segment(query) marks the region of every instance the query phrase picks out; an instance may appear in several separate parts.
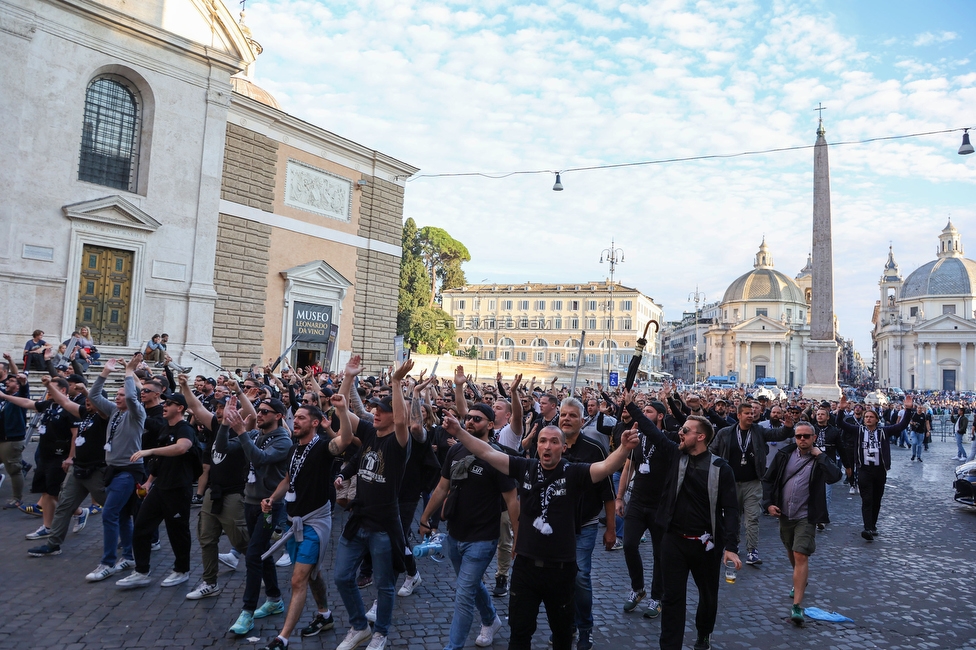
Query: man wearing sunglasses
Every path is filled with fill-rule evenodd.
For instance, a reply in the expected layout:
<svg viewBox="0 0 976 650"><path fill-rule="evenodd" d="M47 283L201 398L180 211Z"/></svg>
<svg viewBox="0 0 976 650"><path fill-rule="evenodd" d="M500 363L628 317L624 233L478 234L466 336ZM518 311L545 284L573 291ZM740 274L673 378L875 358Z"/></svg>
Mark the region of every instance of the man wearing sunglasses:
<svg viewBox="0 0 976 650"><path fill-rule="evenodd" d="M662 539L661 560L664 593L662 604L661 650L680 650L683 646L687 601L687 581L690 573L700 593L696 617L697 638L694 650L710 650L710 638L716 619L721 562L732 562L738 570L742 566L738 556L739 515L734 474L725 459L708 452L715 431L707 418L691 415L679 431L679 443L672 441L641 413L634 401L634 391L624 390L624 403L632 418L643 423L641 430L655 447L655 454L662 454L667 460L667 471L656 521L665 531ZM743 404L750 414L752 405Z"/></svg>
<svg viewBox="0 0 976 650"><path fill-rule="evenodd" d="M798 626L804 625L804 613L801 606L809 573L809 558L815 550L817 525L829 523L826 492L827 486L840 480L842 476L841 470L816 444L817 432L809 422L799 422L795 428L795 441L778 451L762 480L763 490L763 507L770 515L779 517L780 536L786 548L793 572L791 621Z"/></svg>

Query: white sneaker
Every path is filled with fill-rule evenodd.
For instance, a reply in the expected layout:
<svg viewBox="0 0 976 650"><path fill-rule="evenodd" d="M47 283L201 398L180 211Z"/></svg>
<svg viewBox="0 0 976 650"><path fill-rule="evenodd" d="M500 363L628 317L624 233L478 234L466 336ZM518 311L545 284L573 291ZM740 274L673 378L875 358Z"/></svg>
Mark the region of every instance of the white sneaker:
<svg viewBox="0 0 976 650"><path fill-rule="evenodd" d="M118 581L117 586L124 588L141 587L148 586L151 582L151 573L142 574L134 570L130 575Z"/></svg>
<svg viewBox="0 0 976 650"><path fill-rule="evenodd" d="M278 567L287 567L292 565L290 555L286 552L276 561L275 565Z"/></svg>
<svg viewBox="0 0 976 650"><path fill-rule="evenodd" d="M81 514L73 516L75 523L72 529L72 533L76 534L81 532L86 527L90 512L86 507L81 509Z"/></svg>
<svg viewBox="0 0 976 650"><path fill-rule="evenodd" d="M205 598L212 597L219 595L222 590L216 583L212 585L206 582L202 582L197 588L186 595L186 599L191 600L197 600Z"/></svg>
<svg viewBox="0 0 976 650"><path fill-rule="evenodd" d="M222 553L218 554L218 560L223 564L233 570L237 569L239 562L239 558L232 551L227 553Z"/></svg>
<svg viewBox="0 0 976 650"><path fill-rule="evenodd" d="M122 558L116 564L114 568L115 572L119 572L124 571L135 568L135 564L134 560L130 559Z"/></svg>
<svg viewBox="0 0 976 650"><path fill-rule="evenodd" d="M475 645L479 647L488 647L493 644L494 634L501 628L502 623L497 614L491 625L486 626L482 625L480 633L476 639Z"/></svg>
<svg viewBox="0 0 976 650"><path fill-rule="evenodd" d="M375 599L370 609L366 612L365 616L367 620L371 623L375 623L377 615L377 611L378 601Z"/></svg>
<svg viewBox="0 0 976 650"><path fill-rule="evenodd" d="M161 550L161 543L158 541L151 543L151 551L157 551Z"/></svg>
<svg viewBox="0 0 976 650"><path fill-rule="evenodd" d="M856 494L857 492L857 490L856 486L852 485L851 486L849 489L849 494L852 495Z"/></svg>
<svg viewBox="0 0 976 650"><path fill-rule="evenodd" d="M423 582L418 570L418 573L412 576L407 575L403 584L397 593L398 596L404 597L409 596L414 592L415 588Z"/></svg>
<svg viewBox="0 0 976 650"><path fill-rule="evenodd" d="M377 632L373 634L370 642L366 649L367 650L384 650L387 640L387 636L381 634Z"/></svg>
<svg viewBox="0 0 976 650"><path fill-rule="evenodd" d="M189 577L189 573L182 573L174 571L160 583L162 587L169 587L178 585L188 581Z"/></svg>
<svg viewBox="0 0 976 650"><path fill-rule="evenodd" d="M46 527L42 525L36 530L32 533L25 534L25 538L28 540L37 540L47 538L51 536L51 530Z"/></svg>
<svg viewBox="0 0 976 650"><path fill-rule="evenodd" d="M352 650L361 644L372 636L372 633L369 627L361 630L350 629L343 641L337 646L337 650Z"/></svg>
<svg viewBox="0 0 976 650"><path fill-rule="evenodd" d="M119 571L115 566L100 564L93 571L86 575L86 581L91 582L96 582L101 581L113 575Z"/></svg>

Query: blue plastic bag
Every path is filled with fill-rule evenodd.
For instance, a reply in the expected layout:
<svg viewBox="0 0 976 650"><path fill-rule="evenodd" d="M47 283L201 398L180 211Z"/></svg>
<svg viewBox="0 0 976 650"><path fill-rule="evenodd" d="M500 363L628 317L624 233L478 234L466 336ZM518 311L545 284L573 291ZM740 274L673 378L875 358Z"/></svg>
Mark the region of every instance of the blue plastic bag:
<svg viewBox="0 0 976 650"><path fill-rule="evenodd" d="M804 614L811 619L835 622L853 622L853 620L835 612L830 612L814 607L804 608Z"/></svg>

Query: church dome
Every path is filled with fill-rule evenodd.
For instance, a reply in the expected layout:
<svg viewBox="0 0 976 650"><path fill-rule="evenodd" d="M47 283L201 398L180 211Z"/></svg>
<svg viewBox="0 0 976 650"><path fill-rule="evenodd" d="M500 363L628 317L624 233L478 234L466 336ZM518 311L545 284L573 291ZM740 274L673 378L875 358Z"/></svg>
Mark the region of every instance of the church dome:
<svg viewBox="0 0 976 650"><path fill-rule="evenodd" d="M754 270L742 275L730 284L723 297L722 303L741 301L778 301L805 304L803 292L797 283L786 275L774 269L772 257L764 239L754 262Z"/></svg>
<svg viewBox="0 0 976 650"><path fill-rule="evenodd" d="M950 222L939 236L939 247L937 251L937 259L921 266L909 275L901 289L901 300L928 296L973 295L976 290L976 262L963 257L963 249L959 232Z"/></svg>
<svg viewBox="0 0 976 650"><path fill-rule="evenodd" d="M276 99L268 92L245 77L238 75L231 76L232 87L233 91L248 97L256 101L276 109L281 110L280 106Z"/></svg>

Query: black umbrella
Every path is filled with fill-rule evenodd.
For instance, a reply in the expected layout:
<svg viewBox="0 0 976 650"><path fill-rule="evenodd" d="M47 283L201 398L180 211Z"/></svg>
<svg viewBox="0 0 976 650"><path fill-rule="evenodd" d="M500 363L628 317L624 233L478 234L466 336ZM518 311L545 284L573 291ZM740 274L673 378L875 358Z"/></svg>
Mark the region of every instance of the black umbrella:
<svg viewBox="0 0 976 650"><path fill-rule="evenodd" d="M659 330L659 323L655 320L649 320L645 327L642 337L638 339L634 354L630 361L625 382L625 388L628 390L632 389L635 381L640 364L642 359L643 351L647 343L647 336L650 325L654 324L656 334Z"/></svg>

